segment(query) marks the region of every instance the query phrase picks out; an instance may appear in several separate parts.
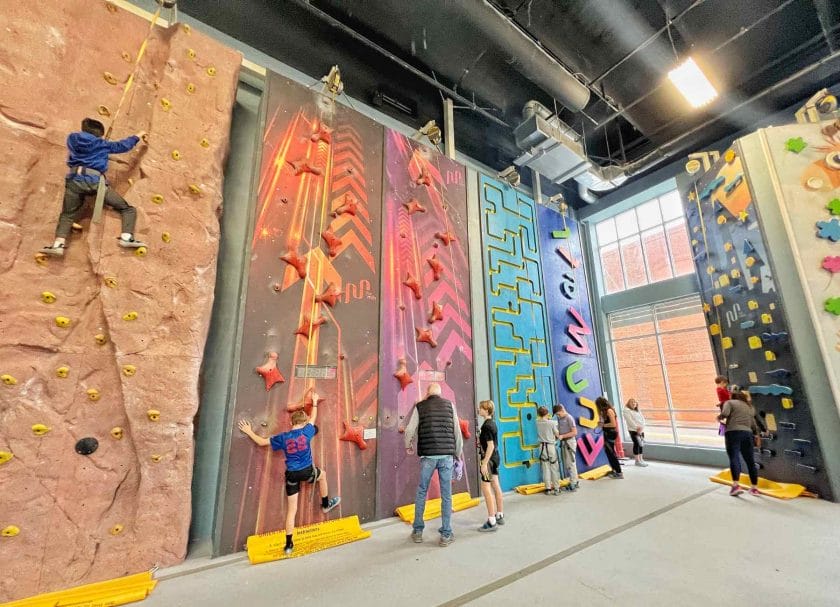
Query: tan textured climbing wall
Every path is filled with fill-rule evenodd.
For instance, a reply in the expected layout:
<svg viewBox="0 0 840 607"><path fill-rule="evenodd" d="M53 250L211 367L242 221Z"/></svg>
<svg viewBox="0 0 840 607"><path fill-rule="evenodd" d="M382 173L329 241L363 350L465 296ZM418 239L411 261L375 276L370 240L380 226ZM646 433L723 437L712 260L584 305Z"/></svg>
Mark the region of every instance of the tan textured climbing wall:
<svg viewBox="0 0 840 607"><path fill-rule="evenodd" d="M65 138L87 116L98 117L108 126L149 26L147 21L98 0L39 1L4 3L0 71L0 374L6 381L0 387L0 602L176 563L185 556L191 508L190 494L193 460L193 420L198 404L198 377L213 299L224 161L241 56L200 34L183 27L155 29L114 127L114 139L147 129L150 142L124 155L112 157L109 175L113 186L138 208L137 237L150 244L145 257L117 247L119 215L107 209L102 224L90 224L88 205L81 232L73 233L66 258L38 263L33 255L51 240L64 189ZM99 448L88 456L74 451L78 439L95 437ZM50 429L40 437L32 429L38 423ZM57 316L69 318L68 328L57 326ZM50 292L56 301L45 304L41 293ZM114 75L115 84L108 83L104 72Z"/></svg>

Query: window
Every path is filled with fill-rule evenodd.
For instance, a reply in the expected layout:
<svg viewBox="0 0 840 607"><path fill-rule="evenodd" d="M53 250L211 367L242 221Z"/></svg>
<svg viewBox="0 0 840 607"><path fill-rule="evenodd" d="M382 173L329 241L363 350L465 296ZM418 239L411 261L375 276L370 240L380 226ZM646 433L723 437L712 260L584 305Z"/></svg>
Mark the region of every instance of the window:
<svg viewBox="0 0 840 607"><path fill-rule="evenodd" d="M722 448L723 439L717 434L718 424L714 379L717 373L699 295L691 296L613 313L608 316L609 329L622 405L630 398L635 398L646 420L645 439L651 443L712 447Z"/></svg>
<svg viewBox="0 0 840 607"><path fill-rule="evenodd" d="M599 222L595 225L605 291L609 294L673 278L694 272L694 266L682 206L678 192L674 190L606 220Z"/></svg>

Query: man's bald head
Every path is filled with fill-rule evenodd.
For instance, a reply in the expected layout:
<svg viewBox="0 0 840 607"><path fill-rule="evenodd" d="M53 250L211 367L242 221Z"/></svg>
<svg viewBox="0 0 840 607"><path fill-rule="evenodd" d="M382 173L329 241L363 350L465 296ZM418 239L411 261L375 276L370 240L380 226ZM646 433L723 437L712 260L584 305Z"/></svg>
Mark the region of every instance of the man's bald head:
<svg viewBox="0 0 840 607"><path fill-rule="evenodd" d="M440 384L436 383L430 383L427 389L427 396L441 396L441 388Z"/></svg>

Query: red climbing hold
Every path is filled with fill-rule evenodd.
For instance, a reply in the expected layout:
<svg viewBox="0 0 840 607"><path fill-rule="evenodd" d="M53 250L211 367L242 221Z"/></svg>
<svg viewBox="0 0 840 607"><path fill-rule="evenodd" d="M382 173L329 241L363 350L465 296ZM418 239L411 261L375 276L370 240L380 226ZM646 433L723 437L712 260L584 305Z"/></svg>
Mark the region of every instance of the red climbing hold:
<svg viewBox="0 0 840 607"><path fill-rule="evenodd" d="M361 451L367 449L367 444L363 436L364 428L360 427L353 427L344 420L344 428L345 430L343 435L339 437L339 440L347 442L352 442L356 444Z"/></svg>
<svg viewBox="0 0 840 607"><path fill-rule="evenodd" d="M431 178L426 167L421 167L420 173L414 182L418 185L432 186Z"/></svg>
<svg viewBox="0 0 840 607"><path fill-rule="evenodd" d="M433 279L436 281L440 280L442 273L443 275L444 268L443 264L437 259L435 253L432 257L426 260L433 272Z"/></svg>
<svg viewBox="0 0 840 607"><path fill-rule="evenodd" d="M306 278L306 262L305 258L299 255L297 251L291 250L279 258L293 267L294 267L301 279Z"/></svg>
<svg viewBox="0 0 840 607"><path fill-rule="evenodd" d="M431 329L427 328L416 328L416 342L424 342L429 344L433 348L437 348L437 343L433 336Z"/></svg>
<svg viewBox="0 0 840 607"><path fill-rule="evenodd" d="M470 439L471 435L469 427L469 422L467 419L461 418L459 421L461 433L464 439Z"/></svg>
<svg viewBox="0 0 840 607"><path fill-rule="evenodd" d="M408 216L418 212L425 213L428 211L416 198L412 198L407 202L402 204L407 210Z"/></svg>
<svg viewBox="0 0 840 607"><path fill-rule="evenodd" d="M399 382L403 391L409 384L413 383L413 379L407 370L407 363L405 358L399 358L397 371L392 375L399 380Z"/></svg>
<svg viewBox="0 0 840 607"><path fill-rule="evenodd" d="M322 232L321 236L325 242L328 248L328 253L331 258L336 256L338 253L338 249L344 242L338 237L328 228L328 229Z"/></svg>
<svg viewBox="0 0 840 607"><path fill-rule="evenodd" d="M416 300L420 300L422 297L421 288L419 282L408 272L406 280L402 284L410 288L414 294Z"/></svg>
<svg viewBox="0 0 840 607"><path fill-rule="evenodd" d="M327 144L331 144L331 137L332 129L324 126L323 124L316 120L313 124L310 140L314 143L321 141Z"/></svg>
<svg viewBox="0 0 840 607"><path fill-rule="evenodd" d="M266 390L268 392L275 383L284 383L285 379L277 368L276 363L279 355L275 352L269 352L267 360L263 365L256 367L255 372L262 376L265 382Z"/></svg>
<svg viewBox="0 0 840 607"><path fill-rule="evenodd" d="M318 167L314 167L309 164L307 160L299 159L301 160L289 161L286 162L293 168L295 176L298 176L304 173L309 173L315 175L322 175L322 169Z"/></svg>
<svg viewBox="0 0 840 607"><path fill-rule="evenodd" d="M449 231L445 232L437 232L434 234L435 238L440 239L445 246L449 246L451 242L456 240L456 237Z"/></svg>
<svg viewBox="0 0 840 607"><path fill-rule="evenodd" d="M339 300L342 293L335 284L331 282L324 291L323 293L315 297L316 303L324 303L333 308Z"/></svg>
<svg viewBox="0 0 840 607"><path fill-rule="evenodd" d="M331 213L332 217L337 217L338 215L347 214L355 216L358 208L358 203L354 196L348 192L344 194L343 203Z"/></svg>
<svg viewBox="0 0 840 607"><path fill-rule="evenodd" d="M319 327L327 322L327 317L321 316L314 320L311 319L309 315L304 315L303 320L301 324L294 333L294 334L303 336L308 339L310 335L310 330L313 334Z"/></svg>
<svg viewBox="0 0 840 607"><path fill-rule="evenodd" d="M432 325L435 321L439 321L443 320L443 310L442 306L438 303L433 301L431 310L428 317L428 322Z"/></svg>
<svg viewBox="0 0 840 607"><path fill-rule="evenodd" d="M304 410L311 412L313 401L312 394L314 391L314 387L309 387L303 394L301 398L295 402L291 402L287 404L287 411L291 412L299 410ZM323 403L325 399L321 398L319 400L319 404Z"/></svg>

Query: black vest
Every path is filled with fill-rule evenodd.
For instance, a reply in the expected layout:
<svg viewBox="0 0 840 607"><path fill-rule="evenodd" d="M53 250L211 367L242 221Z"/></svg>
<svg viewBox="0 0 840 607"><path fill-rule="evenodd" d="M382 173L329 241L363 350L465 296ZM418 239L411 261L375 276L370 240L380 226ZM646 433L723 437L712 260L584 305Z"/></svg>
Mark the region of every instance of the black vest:
<svg viewBox="0 0 840 607"><path fill-rule="evenodd" d="M430 396L416 404L417 411L419 416L418 437L418 456L444 455L455 455L456 447L455 431L453 416L453 406L451 402L438 396Z"/></svg>

